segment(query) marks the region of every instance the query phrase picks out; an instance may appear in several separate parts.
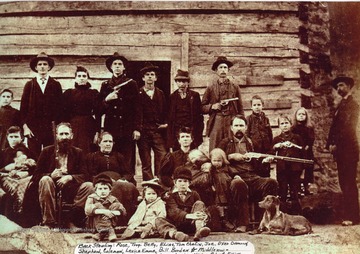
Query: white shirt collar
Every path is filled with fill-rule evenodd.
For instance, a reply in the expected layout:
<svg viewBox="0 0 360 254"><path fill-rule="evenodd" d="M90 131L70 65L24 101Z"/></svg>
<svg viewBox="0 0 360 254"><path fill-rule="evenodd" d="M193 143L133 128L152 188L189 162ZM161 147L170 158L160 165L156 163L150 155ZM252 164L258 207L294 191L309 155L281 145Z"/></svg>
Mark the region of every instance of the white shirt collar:
<svg viewBox="0 0 360 254"><path fill-rule="evenodd" d="M180 192L179 191L177 187L176 187L174 187L172 191L172 193ZM186 191L187 192L192 192L190 188L188 187Z"/></svg>

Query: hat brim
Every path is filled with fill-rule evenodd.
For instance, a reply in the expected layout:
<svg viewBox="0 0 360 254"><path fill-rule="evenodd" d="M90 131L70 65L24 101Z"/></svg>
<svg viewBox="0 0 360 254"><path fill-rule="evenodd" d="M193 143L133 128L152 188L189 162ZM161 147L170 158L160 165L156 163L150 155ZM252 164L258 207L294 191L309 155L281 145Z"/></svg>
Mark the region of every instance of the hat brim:
<svg viewBox="0 0 360 254"><path fill-rule="evenodd" d="M125 57L118 55L120 56L112 56L108 58L107 58L105 63L108 70L112 73L113 71L112 72L111 66L113 62L113 61L117 60L121 60L123 63L126 69L128 61Z"/></svg>
<svg viewBox="0 0 360 254"><path fill-rule="evenodd" d="M164 188L160 185L155 183L148 182L140 184L143 186L141 187L149 187L160 190L164 190Z"/></svg>
<svg viewBox="0 0 360 254"><path fill-rule="evenodd" d="M48 62L50 68L49 71L54 67L55 63L53 58L49 57L37 57L33 58L30 62L30 68L35 72L39 72L36 69L36 68L38 61L43 60Z"/></svg>
<svg viewBox="0 0 360 254"><path fill-rule="evenodd" d="M352 78L344 76L345 77L338 77L333 80L331 84L334 89L337 89L338 84L342 82L346 83L351 89L354 85L354 80Z"/></svg>
<svg viewBox="0 0 360 254"><path fill-rule="evenodd" d="M218 60L214 62L212 66L212 70L215 71L219 65L223 63L227 64L228 68L231 68L234 64L231 62L227 60Z"/></svg>
<svg viewBox="0 0 360 254"><path fill-rule="evenodd" d="M178 76L174 78L175 82L177 80L185 80L189 81L191 79L189 77L185 76Z"/></svg>
<svg viewBox="0 0 360 254"><path fill-rule="evenodd" d="M157 66L148 66L150 67L145 67L140 70L141 75L143 75L147 72L151 72L153 71L157 73L159 71L159 67Z"/></svg>

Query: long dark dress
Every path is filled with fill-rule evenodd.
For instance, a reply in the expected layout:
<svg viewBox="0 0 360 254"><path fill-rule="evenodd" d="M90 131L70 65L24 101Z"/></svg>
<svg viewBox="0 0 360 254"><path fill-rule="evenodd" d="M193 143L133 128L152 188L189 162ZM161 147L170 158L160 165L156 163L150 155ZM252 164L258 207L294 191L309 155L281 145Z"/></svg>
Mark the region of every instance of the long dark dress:
<svg viewBox="0 0 360 254"><path fill-rule="evenodd" d="M4 149L8 146L7 141L6 133L7 133L8 128L15 125L16 126L22 127L21 121L20 114L19 110L16 109L9 105L1 107L0 108L0 149Z"/></svg>
<svg viewBox="0 0 360 254"><path fill-rule="evenodd" d="M92 146L94 136L96 132L100 131L100 125L101 117L98 112L99 100L99 92L94 89L90 89L91 85L88 83L85 85L80 86L75 83L75 88L66 90L63 95L63 121L70 122L72 127L74 136L73 139L73 145L82 149L84 152L86 154L94 150Z"/></svg>

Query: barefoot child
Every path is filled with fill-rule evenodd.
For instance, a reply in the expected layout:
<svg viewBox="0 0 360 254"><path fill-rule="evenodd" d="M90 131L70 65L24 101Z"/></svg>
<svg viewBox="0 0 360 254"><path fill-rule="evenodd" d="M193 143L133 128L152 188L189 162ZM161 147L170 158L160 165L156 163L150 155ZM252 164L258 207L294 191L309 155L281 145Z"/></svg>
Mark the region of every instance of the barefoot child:
<svg viewBox="0 0 360 254"><path fill-rule="evenodd" d="M125 209L121 203L115 197L110 194L112 186L112 181L110 177L104 174L100 174L95 176L93 182L95 189L95 193L88 196L85 206L85 213L89 218L89 226L95 228L96 232L93 238L96 240L103 240L107 237L109 241L115 241L117 238L114 228L116 225L117 220L116 216L125 215L126 213Z"/></svg>
<svg viewBox="0 0 360 254"><path fill-rule="evenodd" d="M303 155L305 159L314 160L313 148L314 140L315 140L314 133L314 128L310 124L309 118L307 110L303 106L295 112L295 117L294 122L292 128L292 133L299 135L302 139L304 147L303 151ZM313 165L303 165L304 171L304 182L305 196L310 194L309 190L309 186L313 181L314 174L313 171Z"/></svg>
<svg viewBox="0 0 360 254"><path fill-rule="evenodd" d="M139 205L136 211L129 221L128 226L122 236L122 239L130 238L134 236L136 232L140 233L140 237L143 238L149 237L155 235L157 231L155 225L155 218L166 218L166 211L165 202L161 199L160 195L163 191L163 189L156 178L148 181L143 181L141 185L144 187L143 192L143 201Z"/></svg>

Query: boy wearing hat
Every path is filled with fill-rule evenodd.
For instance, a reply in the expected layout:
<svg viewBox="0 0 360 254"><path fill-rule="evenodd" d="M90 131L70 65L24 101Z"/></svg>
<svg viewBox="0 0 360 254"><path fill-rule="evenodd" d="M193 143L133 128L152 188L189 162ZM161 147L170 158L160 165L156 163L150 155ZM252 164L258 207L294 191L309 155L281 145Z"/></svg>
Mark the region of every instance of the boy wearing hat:
<svg viewBox="0 0 360 254"><path fill-rule="evenodd" d="M0 93L0 150L5 148L7 145L6 141L7 141L6 133L9 127L14 126L20 126L21 124L20 114L19 110L16 109L11 106L11 103L13 99L13 92L9 89L3 89Z"/></svg>
<svg viewBox="0 0 360 254"><path fill-rule="evenodd" d="M169 123L167 140L168 144L168 147L173 149L173 151L180 149L180 147L176 136L179 130L184 127L187 127L191 129L194 137L192 148L196 148L203 143L203 137L202 135L204 126L204 122L202 113L201 108L201 102L199 93L189 89L189 85L190 79L188 71L181 70L179 69L174 79L178 89L170 95L170 103L169 118L168 123Z"/></svg>
<svg viewBox="0 0 360 254"><path fill-rule="evenodd" d="M244 113L241 97L240 87L229 80L228 75L229 69L234 65L225 56L219 56L212 66L212 70L215 71L218 77L212 84L207 87L202 100L202 110L204 114L209 114L209 119L207 123L207 128L206 133L210 138L209 150L216 148L221 140L231 135L229 129L231 118L235 115L239 114L243 115ZM231 101L223 101L228 99L235 99Z"/></svg>
<svg viewBox="0 0 360 254"><path fill-rule="evenodd" d="M166 103L164 93L159 88L155 87L155 83L157 80L157 74L159 67L147 62L144 67L140 71L143 77L143 80L145 84L140 90L139 94L141 113L141 136L138 142L139 153L142 165L143 180L149 180L154 178L151 167L151 149L153 150L155 157L155 175L158 175L160 164L166 153L165 142L163 136L162 136L167 127L166 118L167 113L166 108Z"/></svg>
<svg viewBox="0 0 360 254"><path fill-rule="evenodd" d="M52 129L52 121L59 122L61 102L62 88L60 83L51 77L49 76L49 72L55 65L54 60L43 52L30 61L30 68L37 73L36 77L27 82L24 87L21 102L20 110L23 126L24 136L28 138L28 145L30 150L37 156L38 156L43 148L54 143L54 139Z"/></svg>
<svg viewBox="0 0 360 254"><path fill-rule="evenodd" d="M92 237L96 240L104 240L107 236L109 241L115 241L117 237L115 233L114 227L116 226L117 218L116 216L125 215L126 211L122 204L113 196L110 194L112 186L112 181L110 177L105 174L100 174L94 177L93 184L95 189L95 193L89 195L86 202L85 207L85 213L89 218L89 225L93 227L97 233Z"/></svg>
<svg viewBox="0 0 360 254"><path fill-rule="evenodd" d="M341 75L333 80L332 85L333 87L342 98L342 99L337 109L331 126L327 143L327 147L334 156L337 164L339 182L343 195L343 220L342 225L347 226L360 223L359 207L358 190L356 181L357 171L357 164L359 160L359 146L356 132L359 115L359 106L352 95L351 90L354 85L354 80L350 77Z"/></svg>
<svg viewBox="0 0 360 254"><path fill-rule="evenodd" d="M140 119L138 94L138 89L137 84L134 80L130 79L126 76L126 70L128 67L128 61L125 57L116 52L110 57L106 59L106 68L114 75L110 79L102 83L100 91L100 98L102 101L101 114L105 114L104 131L110 132L114 138L114 151L120 152L127 159L127 167L134 176L135 172L135 141L140 138Z"/></svg>
<svg viewBox="0 0 360 254"><path fill-rule="evenodd" d="M208 218L205 205L201 200L199 194L189 188L192 177L191 170L184 166L182 166L175 169L173 177L174 181L174 187L170 192L166 200L167 219L161 218L157 218L155 222L160 235L165 238L169 237L178 241L186 241L190 238L186 233L193 233L195 230L194 241L198 241L203 237L210 235L210 229L206 225Z"/></svg>

